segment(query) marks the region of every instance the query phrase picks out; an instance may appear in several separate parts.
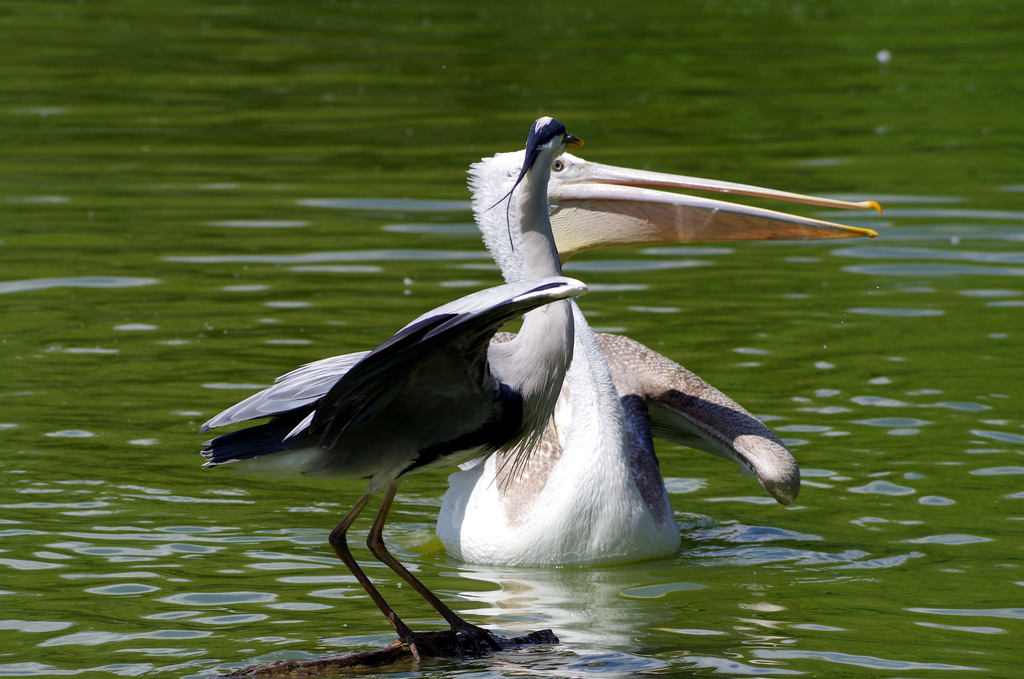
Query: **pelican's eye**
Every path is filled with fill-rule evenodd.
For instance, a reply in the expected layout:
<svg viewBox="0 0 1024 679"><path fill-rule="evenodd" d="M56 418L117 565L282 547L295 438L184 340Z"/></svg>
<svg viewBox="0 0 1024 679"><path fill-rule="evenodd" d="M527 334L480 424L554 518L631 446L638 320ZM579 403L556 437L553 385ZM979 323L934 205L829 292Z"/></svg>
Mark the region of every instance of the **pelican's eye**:
<svg viewBox="0 0 1024 679"><path fill-rule="evenodd" d="M552 170L555 172L559 172L563 171L566 167L566 163L561 159L555 159L552 164Z"/></svg>

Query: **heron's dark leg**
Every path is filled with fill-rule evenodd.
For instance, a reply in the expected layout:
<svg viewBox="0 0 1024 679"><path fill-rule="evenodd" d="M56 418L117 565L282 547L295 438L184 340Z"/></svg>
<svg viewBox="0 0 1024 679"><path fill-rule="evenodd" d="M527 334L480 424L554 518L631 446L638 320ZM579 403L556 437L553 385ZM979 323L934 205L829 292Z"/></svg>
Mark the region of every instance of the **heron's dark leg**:
<svg viewBox="0 0 1024 679"><path fill-rule="evenodd" d="M397 615L358 565L348 547L346 537L347 531L374 494L368 491L359 500L351 510L331 532L329 537L329 541L337 557L344 563L391 624L400 638L409 645L410 651L418 662L421 657L414 641L415 634ZM389 489L389 494L393 497L393 491Z"/></svg>
<svg viewBox="0 0 1024 679"><path fill-rule="evenodd" d="M474 645L477 650L482 650L484 643L493 650L500 650L501 646L492 633L487 630L468 623L455 613L404 567L387 549L383 540L382 533L385 522L398 488L398 483L393 483L386 491L376 518L367 537L367 546L376 557L400 576L422 596L449 624L454 632L461 633Z"/></svg>

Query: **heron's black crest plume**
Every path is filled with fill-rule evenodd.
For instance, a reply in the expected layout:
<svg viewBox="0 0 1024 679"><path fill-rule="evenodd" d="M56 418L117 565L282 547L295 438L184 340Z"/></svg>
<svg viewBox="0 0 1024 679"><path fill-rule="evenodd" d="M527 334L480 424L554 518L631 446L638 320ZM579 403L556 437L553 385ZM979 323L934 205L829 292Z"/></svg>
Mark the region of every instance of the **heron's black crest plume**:
<svg viewBox="0 0 1024 679"><path fill-rule="evenodd" d="M508 230L510 246L514 250L514 246L511 235L510 216L511 197L516 189L533 165L540 152L541 146L558 137L565 141L577 139L568 133L563 123L551 117L544 117L535 122L528 136L524 161L519 175L508 193L487 209L492 209L503 201L508 200L506 208L506 221Z"/></svg>

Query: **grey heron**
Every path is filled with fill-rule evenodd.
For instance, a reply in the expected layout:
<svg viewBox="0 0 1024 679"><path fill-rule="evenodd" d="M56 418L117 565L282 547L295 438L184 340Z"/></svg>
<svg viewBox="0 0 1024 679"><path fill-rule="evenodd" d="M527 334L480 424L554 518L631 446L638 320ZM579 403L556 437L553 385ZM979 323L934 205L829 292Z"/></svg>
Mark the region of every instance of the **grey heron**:
<svg viewBox="0 0 1024 679"><path fill-rule="evenodd" d="M437 533L449 553L466 561L494 565L554 565L612 563L675 553L681 540L654 450L654 435L734 461L782 504L790 504L798 493L800 480L798 464L776 435L735 402L675 362L626 337L593 333L574 300L575 352L552 421L540 447L514 479L502 471L501 455L451 475L437 523ZM876 202L851 203L732 183L615 167L587 161L567 153L554 160L548 190L554 236L563 262L573 254L593 248L635 244L724 240L813 239L876 236L875 232L707 198L661 191L652 188L694 189L771 198L838 208L877 208ZM487 246L508 281L521 280L530 253L507 240L502 221L486 209L515 180L523 161L522 151L500 154L475 164L470 172L474 211Z"/></svg>
<svg viewBox="0 0 1024 679"><path fill-rule="evenodd" d="M348 530L373 496L383 491L383 500L366 541L371 553L411 585L460 634L476 647L500 647L492 634L459 618L386 550L381 532L398 488L406 475L499 452L512 470L528 461L549 420L573 351L573 314L568 299L587 291L582 283L562 276L548 216L547 189L552 163L564 150L583 144L554 119L541 117L530 129L525 160L505 195L516 220L505 225L528 258L521 280L474 293L422 315L372 351L317 361L281 377L275 385L222 412L203 425L203 430L252 419L270 417L270 422L222 435L204 444L205 468L238 461L274 470L286 467L303 472L371 479L367 490L331 532L329 541L338 558L347 566L416 657L429 639L412 631L395 613L356 562L345 539ZM493 345L490 340L504 322L522 316L522 328L513 341Z"/></svg>

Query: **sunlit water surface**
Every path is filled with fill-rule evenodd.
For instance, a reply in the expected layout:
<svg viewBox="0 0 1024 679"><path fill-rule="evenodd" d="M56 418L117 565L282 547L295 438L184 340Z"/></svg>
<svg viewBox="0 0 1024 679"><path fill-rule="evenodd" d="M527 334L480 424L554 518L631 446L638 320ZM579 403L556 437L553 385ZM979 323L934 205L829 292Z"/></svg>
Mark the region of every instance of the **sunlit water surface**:
<svg viewBox="0 0 1024 679"><path fill-rule="evenodd" d="M658 451L684 541L673 557L614 567L539 569L471 567L447 556L432 533L446 473L413 476L402 488L385 535L399 558L466 617L509 634L552 627L563 641L556 647L396 668L395 676L797 676L866 677L1011 676L1018 672L1024 620L1024 486L1021 331L1024 308L1024 212L1014 134L1002 122L1018 90L993 91L1013 37L980 19L1008 8L968 2L973 23L942 13L918 35L920 7L854 18L826 3L818 16L764 4L659 5L624 17L603 6L535 16L546 55L517 62L512 37L527 19L468 7L446 13L399 4L385 10L327 3L304 11L282 3L115 10L43 1L6 13L3 69L12 94L0 109L11 142L2 163L0 259L0 676L203 676L257 662L379 647L394 638L383 618L326 545L327 533L363 490L361 482L259 479L199 469L199 423L300 363L373 346L422 311L500 280L471 224L462 171L476 157L516 147L537 110L557 114L590 143L582 155L603 161L881 200L886 214L810 213L880 230L881 239L809 244L696 244L592 253L570 262L565 271L592 286L581 304L595 329L628 334L688 366L769 423L799 459L805 480L797 504L783 509L721 459L665 444ZM439 616L360 546L368 524L359 523L353 541L357 555L400 613L417 629L442 629ZM906 54L938 34L986 65L970 72L944 50ZM597 48L623 31L646 36L627 54ZM530 66L565 76L556 86L519 77ZM814 54L814 35L830 31L836 50ZM601 86L586 74L637 75ZM949 88L958 91L939 111L926 105ZM673 25L688 37L686 44L669 41ZM483 53L502 55L491 66L475 61ZM719 38L750 53L719 50Z"/></svg>

